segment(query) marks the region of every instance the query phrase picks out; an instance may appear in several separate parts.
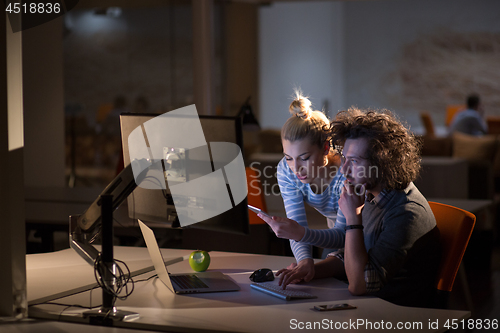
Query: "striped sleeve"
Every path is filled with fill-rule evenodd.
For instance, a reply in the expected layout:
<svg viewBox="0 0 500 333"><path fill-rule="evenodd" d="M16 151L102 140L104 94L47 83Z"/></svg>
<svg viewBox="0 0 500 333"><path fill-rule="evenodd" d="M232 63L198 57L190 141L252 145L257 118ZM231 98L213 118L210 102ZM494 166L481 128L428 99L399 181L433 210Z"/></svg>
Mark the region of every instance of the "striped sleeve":
<svg viewBox="0 0 500 333"><path fill-rule="evenodd" d="M300 242L307 244L325 248L343 248L345 244L345 230L346 220L340 209L337 212L337 218L335 223L335 227L330 229L312 229L306 228L305 233L303 237Z"/></svg>
<svg viewBox="0 0 500 333"><path fill-rule="evenodd" d="M338 173L334 178L332 186L329 200L331 200L331 207L337 211L337 215L334 228L328 229L312 229L306 228L305 233L300 242L324 248L343 248L345 243L345 230L346 220L344 215L338 207L338 203L345 178L342 174Z"/></svg>
<svg viewBox="0 0 500 333"><path fill-rule="evenodd" d="M284 202L287 218L291 219L307 229L307 221L303 195L296 183L292 178L291 172L283 157L278 166L277 173L277 178L282 198ZM290 245L295 258L296 258L297 263L304 259L312 258L312 246L307 244L290 240Z"/></svg>

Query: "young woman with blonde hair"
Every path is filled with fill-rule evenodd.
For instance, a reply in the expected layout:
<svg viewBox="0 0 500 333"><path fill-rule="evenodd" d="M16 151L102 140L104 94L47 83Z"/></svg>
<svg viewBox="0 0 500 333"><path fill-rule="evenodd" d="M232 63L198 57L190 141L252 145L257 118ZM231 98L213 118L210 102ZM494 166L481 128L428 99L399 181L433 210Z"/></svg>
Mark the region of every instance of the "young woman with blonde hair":
<svg viewBox="0 0 500 333"><path fill-rule="evenodd" d="M281 133L284 157L278 164L277 177L286 212L288 218L259 216L271 227L277 237L289 239L292 251L297 261L288 267L296 271L307 272L303 280L307 282L314 276L314 264L312 254L312 245L324 248L344 248L345 232L345 218L334 222L338 208L338 200L343 186L344 178L340 172L340 156L330 142L329 128L330 122L323 112L312 110L310 100L297 91L295 98L289 108L291 115L282 128ZM314 208L327 218L329 229L318 230L309 229L306 214L305 203Z"/></svg>

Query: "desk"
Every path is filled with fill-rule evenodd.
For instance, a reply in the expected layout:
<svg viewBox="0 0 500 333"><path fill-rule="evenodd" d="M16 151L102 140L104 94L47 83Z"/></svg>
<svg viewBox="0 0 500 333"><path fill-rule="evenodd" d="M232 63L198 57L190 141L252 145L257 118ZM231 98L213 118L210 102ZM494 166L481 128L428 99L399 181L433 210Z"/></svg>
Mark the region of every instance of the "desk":
<svg viewBox="0 0 500 333"><path fill-rule="evenodd" d="M25 203L26 231L34 230L41 238L40 248L36 248L33 252L51 252L58 248L60 249L69 246L69 241L55 245L54 240L54 232L61 231L68 233L69 227L69 216L74 215L83 214L101 193L103 189L99 188L50 188L28 187L24 189L26 193ZM141 237L136 221L128 217L128 209L126 202L114 211L115 225L115 234L118 236L128 236Z"/></svg>
<svg viewBox="0 0 500 333"><path fill-rule="evenodd" d="M464 199L442 198L427 198L428 201L432 201L456 207L467 211L476 215L476 222L475 229L490 230L494 230L493 219L495 217L491 216L494 213L490 211L494 206L494 201L486 199ZM489 216L480 218L480 215L485 213Z"/></svg>
<svg viewBox="0 0 500 333"><path fill-rule="evenodd" d="M103 189L99 188L46 188L26 187L26 194L25 203L26 227L27 231L34 230L41 238L40 248L36 248L34 252L51 252L56 249L67 248L70 244L66 239L62 242L55 244L54 239L54 232L58 231L62 231L67 234L69 230L69 216L83 214L100 195ZM113 211L114 223L114 235L122 241L128 241L128 244L134 244L137 239L142 239L137 220L129 217L127 201L125 200L117 209ZM148 226L157 230L162 230L163 233L175 234L179 231L165 230L167 228L166 223L152 222L147 222ZM157 237L162 235L157 231ZM168 238L164 236L164 241Z"/></svg>
<svg viewBox="0 0 500 333"><path fill-rule="evenodd" d="M287 266L294 258L287 257L218 252L213 252L210 270L219 270L227 274L240 285L241 291L234 292L188 295L173 295L157 278L137 283L133 294L125 301L117 301L117 309L138 312L141 317L132 323L117 322L115 326L142 329L178 331L259 332L288 332L301 323L312 323L317 322L321 325L334 325L338 323L361 323L363 319L365 324L357 328L363 331L384 331L380 326L383 320L387 326L389 322L394 326L401 322L411 325L423 325L414 330L421 332L438 332L445 331L443 325L447 319L465 319L471 314L466 311L442 310L401 307L377 298L367 296L359 297L353 296L348 292L346 284L332 278L315 280L307 284L290 286L315 294L319 298L310 300L285 301L251 289L248 277L253 270L265 267L275 270ZM72 308L67 310L60 316L64 307L52 305L40 305L30 307L30 316L54 320L59 318L75 322L83 322L80 309ZM33 267L33 260L28 256L27 264L28 272L28 300L32 305L35 298L41 298L32 289L46 288L50 284L53 291L58 288L47 272L43 279L35 273L44 267ZM142 267L152 266L145 248L129 248L115 247L116 258L132 257L126 260L129 266L142 260ZM325 312L317 312L310 310L315 304L349 303L358 306L356 310ZM56 300L60 303L90 305L90 293L86 292ZM186 260L169 265L169 271L173 273L191 272ZM65 263L78 257L70 249L52 254ZM185 250L162 250L164 257L173 258L177 255L183 255ZM93 292L92 299L93 305L100 304L100 292ZM429 321L435 322L439 320L439 329L429 329ZM147 278L155 273L150 272L138 275L137 279ZM74 272L81 270L83 266L75 260ZM41 263L43 255L38 255L36 262ZM53 276L62 275L52 269ZM373 327L366 326L369 321Z"/></svg>
<svg viewBox="0 0 500 333"><path fill-rule="evenodd" d="M490 208L494 202L493 200L483 199L464 199L442 198L427 198L428 201L432 201L449 205L457 207L470 212L474 214L480 213L482 210Z"/></svg>
<svg viewBox="0 0 500 333"><path fill-rule="evenodd" d="M468 198L469 188L468 165L466 160L450 157L441 157L423 156L421 164L422 168L419 177L414 182L417 187L426 198L433 197L445 198L464 199Z"/></svg>

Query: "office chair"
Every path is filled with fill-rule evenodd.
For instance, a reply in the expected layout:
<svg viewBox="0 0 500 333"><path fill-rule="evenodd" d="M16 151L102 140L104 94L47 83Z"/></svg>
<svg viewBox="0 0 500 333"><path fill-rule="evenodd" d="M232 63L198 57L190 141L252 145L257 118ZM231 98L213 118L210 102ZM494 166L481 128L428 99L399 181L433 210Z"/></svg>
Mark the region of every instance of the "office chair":
<svg viewBox="0 0 500 333"><path fill-rule="evenodd" d="M289 242L287 239L277 238L271 229L262 219L257 216L257 214L249 210L248 212L249 216L250 232L251 234L255 232L261 234L258 238L262 244L267 244L267 254L278 255L292 255L290 249ZM267 213L268 212L265 197L265 193L259 177L260 170L246 166L246 173L248 189L247 202L251 205L256 207Z"/></svg>
<svg viewBox="0 0 500 333"><path fill-rule="evenodd" d="M471 213L456 207L434 202L428 202L434 214L438 228L440 232L441 256L441 260L437 277L436 286L437 291L434 306L440 308L446 308L449 295L451 293L456 276L459 271L464 293L469 310L472 311L472 303L468 286L464 270L460 265L475 224L476 217Z"/></svg>
<svg viewBox="0 0 500 333"><path fill-rule="evenodd" d="M496 116L488 116L486 119L486 120L488 127L488 134L495 135L496 135L500 134L500 117Z"/></svg>
<svg viewBox="0 0 500 333"><path fill-rule="evenodd" d="M431 117L429 113L427 112L421 112L420 115L422 122L426 131L426 133L425 134L429 136L434 137L435 135L434 125Z"/></svg>
<svg viewBox="0 0 500 333"><path fill-rule="evenodd" d="M248 204L253 206L259 208L265 212L267 212L267 209L264 192L258 173L258 170L250 167L246 167L246 173L248 192L247 198ZM266 224L262 219L258 217L256 213L249 211L249 225L262 224Z"/></svg>
<svg viewBox="0 0 500 333"><path fill-rule="evenodd" d="M457 113L466 109L466 106L461 104L456 104L458 105L447 105L446 110L445 126L450 126L451 123L454 117Z"/></svg>

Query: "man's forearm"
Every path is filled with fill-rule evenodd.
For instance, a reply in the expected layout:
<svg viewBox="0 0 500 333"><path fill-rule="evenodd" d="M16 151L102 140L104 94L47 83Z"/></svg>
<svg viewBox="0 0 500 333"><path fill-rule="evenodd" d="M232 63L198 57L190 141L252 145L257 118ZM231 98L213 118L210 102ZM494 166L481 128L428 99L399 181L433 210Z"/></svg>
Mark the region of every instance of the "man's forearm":
<svg viewBox="0 0 500 333"><path fill-rule="evenodd" d="M368 260L368 255L364 243L363 231L359 229L348 230L346 234L346 243L344 257L345 270L349 283L349 291L354 295L361 295L366 293L366 284L364 276L364 270Z"/></svg>
<svg viewBox="0 0 500 333"><path fill-rule="evenodd" d="M315 264L315 272L314 279L325 278L330 277L341 278L341 279L345 278L345 274L344 263L338 258L331 256Z"/></svg>

